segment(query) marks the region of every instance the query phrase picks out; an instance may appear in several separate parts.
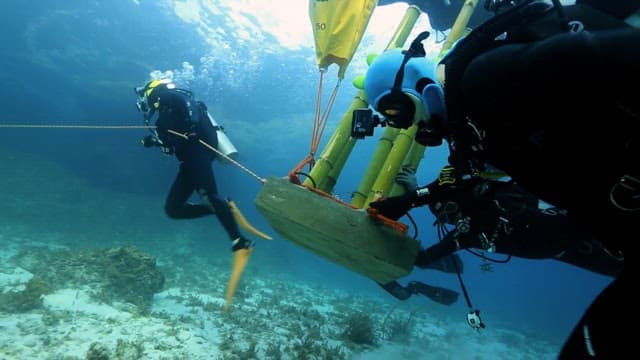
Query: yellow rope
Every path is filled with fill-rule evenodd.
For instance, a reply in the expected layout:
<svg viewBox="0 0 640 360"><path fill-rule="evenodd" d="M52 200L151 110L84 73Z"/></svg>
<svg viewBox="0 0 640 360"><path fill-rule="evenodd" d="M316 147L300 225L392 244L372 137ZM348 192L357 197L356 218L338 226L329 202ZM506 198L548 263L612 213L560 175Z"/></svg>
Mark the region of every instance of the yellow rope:
<svg viewBox="0 0 640 360"><path fill-rule="evenodd" d="M254 173L236 161L209 144L202 140L199 140L200 143L209 149L221 156L241 169L257 179L263 184L267 181L263 178ZM188 140L188 135L180 133L173 130L166 130L170 133Z"/></svg>
<svg viewBox="0 0 640 360"><path fill-rule="evenodd" d="M62 128L85 129L155 129L157 126L147 125L57 125L45 124L41 125L27 124L0 124L0 128ZM200 143L224 158L233 164L257 179L263 184L267 181L263 178L254 173L239 163L213 147L204 141L199 139ZM168 130L168 132L188 140L188 137L184 134L182 134L173 130Z"/></svg>

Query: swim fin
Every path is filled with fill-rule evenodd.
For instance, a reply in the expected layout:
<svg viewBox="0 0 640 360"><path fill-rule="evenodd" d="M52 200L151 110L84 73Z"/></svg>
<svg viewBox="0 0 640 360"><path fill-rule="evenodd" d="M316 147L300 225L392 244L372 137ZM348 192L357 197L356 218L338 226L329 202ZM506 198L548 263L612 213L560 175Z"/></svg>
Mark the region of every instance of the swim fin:
<svg viewBox="0 0 640 360"><path fill-rule="evenodd" d="M271 240L273 238L258 230L249 223L239 209L233 200L229 199L228 198L228 202L230 206L232 214L239 225L246 230L251 233L263 239L267 240Z"/></svg>
<svg viewBox="0 0 640 360"><path fill-rule="evenodd" d="M224 306L223 308L224 312L228 312L238 283L241 277L241 275L248 262L248 261L253 250L253 247L236 250L237 251L233 252L232 269L230 278L227 287Z"/></svg>
<svg viewBox="0 0 640 360"><path fill-rule="evenodd" d="M450 305L456 302L459 296L459 293L453 290L441 287L428 285L424 283L417 281L411 281L408 285L408 287L412 292L417 294L421 294L427 297L433 301L443 305Z"/></svg>

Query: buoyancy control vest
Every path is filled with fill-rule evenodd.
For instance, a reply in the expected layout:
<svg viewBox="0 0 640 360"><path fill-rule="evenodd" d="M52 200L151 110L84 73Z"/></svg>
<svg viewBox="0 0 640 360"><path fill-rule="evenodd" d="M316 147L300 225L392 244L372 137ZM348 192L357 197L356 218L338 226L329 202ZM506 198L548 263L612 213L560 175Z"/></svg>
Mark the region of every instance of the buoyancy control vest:
<svg viewBox="0 0 640 360"><path fill-rule="evenodd" d="M458 42L442 62L446 65L445 94L449 121L445 131L451 150L450 163L463 172L482 167L487 162L505 171L529 191L544 200L569 211L570 216L607 246L616 249L624 249L624 234L635 228L640 208L639 144L640 124L640 107L630 86L639 83L638 48L634 46L640 37L637 30L630 27L621 19L581 3L563 8L568 29L560 24L557 10L545 3L529 1L489 20ZM531 77L539 82L531 89L519 84L517 79L502 78L500 84L507 85L508 99L491 97L502 92L491 89L472 100L470 91L486 80L486 75L467 89L470 65L484 64L475 68L474 76L494 63L474 61L486 55L507 48L502 45L528 46L532 42L548 45L550 40L567 39L576 36L582 49L589 49L595 38L602 44L608 39L616 40L593 50L594 55L614 54L618 65L606 70L608 56L597 57L592 72L575 83L568 83L580 95L564 108L536 108L542 101L551 100L562 106L562 93L552 83L542 83L550 78ZM573 48L557 48L544 60L551 65L555 60L564 61L562 55L573 54ZM533 95L536 103L532 103L526 96L511 96L513 89L523 89ZM537 140L536 127L549 132ZM524 53L510 53L516 63ZM518 63L518 72L531 71ZM567 62L561 65L571 70L584 68L571 68ZM546 84L548 93L538 91ZM497 82L487 85L499 88ZM564 75L554 69L556 75Z"/></svg>
<svg viewBox="0 0 640 360"><path fill-rule="evenodd" d="M471 172L483 167L484 162L477 153L482 150L482 129L477 127L473 120L465 111L463 91L461 85L466 68L477 57L483 53L501 46L516 43L531 43L564 32L592 31L628 27L624 21L606 12L598 10L582 1L570 6L563 6L559 9L546 2L528 0L488 20L470 33L464 38L458 41L441 62L445 67L445 84L444 89L448 118L444 131L451 149L450 163L460 170Z"/></svg>
<svg viewBox="0 0 640 360"><path fill-rule="evenodd" d="M184 148L197 141L198 146L204 146L200 141L214 148L228 157L234 157L238 151L225 134L223 128L217 124L210 114L204 102L194 100L191 91L180 89L164 90L158 94L159 99L158 118L156 122L158 139L159 137L164 153L175 154L180 159L182 155ZM189 139L170 133L169 129L189 137ZM204 149L212 154L212 158L220 158L210 149Z"/></svg>

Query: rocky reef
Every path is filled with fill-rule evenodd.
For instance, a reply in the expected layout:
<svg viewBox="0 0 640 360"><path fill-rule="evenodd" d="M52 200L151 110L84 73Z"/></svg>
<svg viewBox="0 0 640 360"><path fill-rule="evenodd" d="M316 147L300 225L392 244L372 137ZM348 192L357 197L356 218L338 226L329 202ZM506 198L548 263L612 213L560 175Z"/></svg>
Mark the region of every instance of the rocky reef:
<svg viewBox="0 0 640 360"><path fill-rule="evenodd" d="M154 293L162 291L165 278L156 265L156 258L132 246L123 246L114 248L95 250L83 250L74 252L67 250L52 251L38 247L31 247L17 254L13 260L35 276L26 285L24 290L14 292L11 298L13 306L9 309L14 312L27 311L37 306L40 296L54 290L75 287L87 287L91 289L92 295L101 301L106 303L123 302L135 305L140 313L148 313Z"/></svg>

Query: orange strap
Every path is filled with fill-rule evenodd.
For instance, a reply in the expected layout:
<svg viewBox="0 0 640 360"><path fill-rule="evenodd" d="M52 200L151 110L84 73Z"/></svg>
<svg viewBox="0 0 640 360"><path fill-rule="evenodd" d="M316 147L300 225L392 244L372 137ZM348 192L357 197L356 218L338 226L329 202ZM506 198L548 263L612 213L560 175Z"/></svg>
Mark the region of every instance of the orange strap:
<svg viewBox="0 0 640 360"><path fill-rule="evenodd" d="M312 167L314 162L313 156L311 154L306 157L295 167L289 172L288 176L290 181L295 184L299 185L303 184L302 183L299 178L298 175L302 169L306 164L311 164L310 167Z"/></svg>
<svg viewBox="0 0 640 360"><path fill-rule="evenodd" d="M402 234L407 234L408 230L408 225L398 222L386 217L379 213L377 209L369 207L367 210L368 215L374 219L392 228Z"/></svg>

